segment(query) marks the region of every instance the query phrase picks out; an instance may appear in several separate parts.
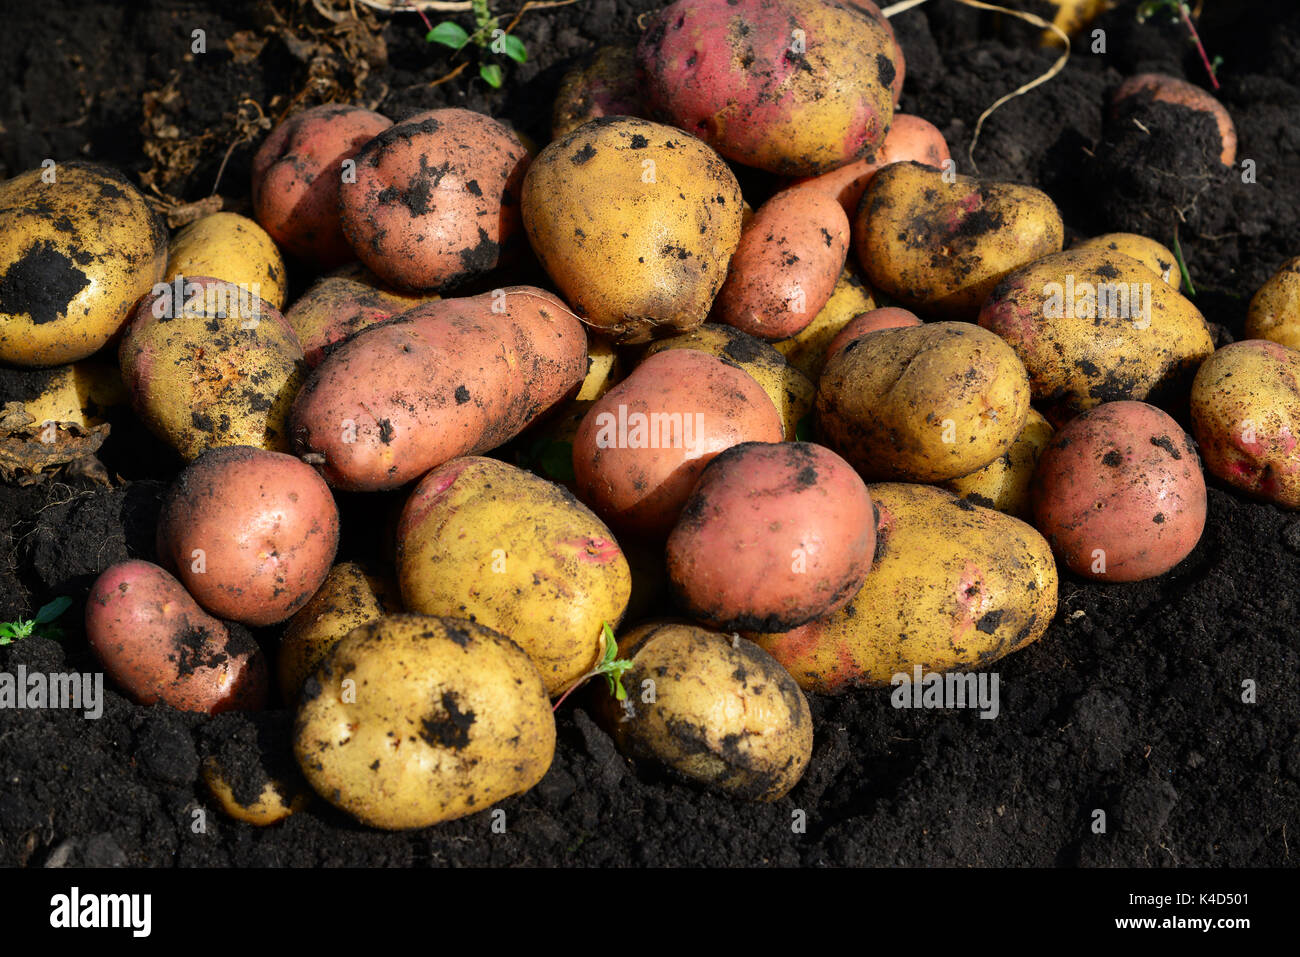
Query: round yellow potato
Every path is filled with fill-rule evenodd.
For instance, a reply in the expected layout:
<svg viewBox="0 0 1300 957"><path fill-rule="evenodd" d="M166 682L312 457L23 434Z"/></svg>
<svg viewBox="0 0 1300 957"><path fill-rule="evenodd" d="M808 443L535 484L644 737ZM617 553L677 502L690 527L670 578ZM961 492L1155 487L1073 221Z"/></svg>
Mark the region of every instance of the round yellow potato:
<svg viewBox="0 0 1300 957"><path fill-rule="evenodd" d="M0 362L26 366L54 366L83 359L107 344L128 319L134 304L162 278L168 254L165 228L138 190L117 170L75 162L31 170L0 184Z"/></svg>
<svg viewBox="0 0 1300 957"><path fill-rule="evenodd" d="M1012 445L991 463L975 472L946 482L945 487L967 501L1011 515L1026 521L1031 521L1030 482L1040 455L1050 441L1053 433L1050 423L1036 410L1031 408L1023 426Z"/></svg>
<svg viewBox="0 0 1300 957"><path fill-rule="evenodd" d="M209 757L204 763L202 769L202 778L223 812L233 819L261 827L277 823L306 806L310 799L310 792L296 789L282 780L269 778L253 800L241 801L217 760Z"/></svg>
<svg viewBox="0 0 1300 957"><path fill-rule="evenodd" d="M556 731L549 698L529 657L506 636L467 620L402 614L363 624L337 643L305 685L295 724L294 753L309 783L324 799L367 825L392 830L424 827L490 808L496 802L529 789L543 778L553 759Z"/></svg>
<svg viewBox="0 0 1300 957"><path fill-rule="evenodd" d="M1146 265L1174 290L1179 290L1181 286L1181 273L1174 253L1159 242L1134 233L1109 233L1076 242L1070 249L1100 249L1127 255Z"/></svg>
<svg viewBox="0 0 1300 957"><path fill-rule="evenodd" d="M653 336L694 328L704 321L727 273L728 263L739 242L742 200L737 179L723 160L699 140L674 128L630 117L607 117L584 125L544 148L527 172L522 193L522 219L536 255L569 304L588 325L622 343L649 341Z"/></svg>
<svg viewBox="0 0 1300 957"><path fill-rule="evenodd" d="M102 423L109 408L125 404L129 399L117 368L97 359L87 359L69 365L46 369L15 370L14 379L17 393L11 401L19 401L35 423L71 423L84 429Z"/></svg>
<svg viewBox="0 0 1300 957"><path fill-rule="evenodd" d="M926 672L964 671L984 667L1040 638L1056 614L1058 575L1049 544L1033 527L1013 517L966 502L941 489L921 485L884 483L868 486L878 512L876 561L861 590L847 606L825 618L783 634L753 635L754 640L777 659L805 690L834 694L859 686L886 686L897 673L913 678L916 665Z"/></svg>
<svg viewBox="0 0 1300 957"><path fill-rule="evenodd" d="M165 281L171 282L178 276L211 277L236 284L279 309L283 308L287 287L286 265L272 237L255 220L230 212L218 212L198 219L177 232L170 245Z"/></svg>
<svg viewBox="0 0 1300 957"><path fill-rule="evenodd" d="M1270 340L1293 349L1300 349L1300 256L1285 262L1273 276L1256 292L1249 305L1245 328L1246 335L1251 338Z"/></svg>
<svg viewBox="0 0 1300 957"><path fill-rule="evenodd" d="M746 639L717 633L688 623L660 621L641 626L620 640L619 655L633 664L621 679L629 697L618 703L602 688L597 688L603 720L620 748L635 757L652 759L681 776L739 799L775 802L797 783L811 759L812 721L807 701L792 677L766 653Z"/></svg>
<svg viewBox="0 0 1300 957"><path fill-rule="evenodd" d="M943 481L965 475L984 467L1012 446L1029 412L1029 377L1013 349L996 336L964 322L937 322L918 326L886 328L854 340L831 356L817 388L817 417L825 438L867 478Z"/></svg>
<svg viewBox="0 0 1300 957"><path fill-rule="evenodd" d="M877 308L871 289L865 284L851 264L841 272L830 298L809 324L794 337L773 344L775 349L787 358L789 363L815 384L823 369L828 346L835 337L854 316Z"/></svg>

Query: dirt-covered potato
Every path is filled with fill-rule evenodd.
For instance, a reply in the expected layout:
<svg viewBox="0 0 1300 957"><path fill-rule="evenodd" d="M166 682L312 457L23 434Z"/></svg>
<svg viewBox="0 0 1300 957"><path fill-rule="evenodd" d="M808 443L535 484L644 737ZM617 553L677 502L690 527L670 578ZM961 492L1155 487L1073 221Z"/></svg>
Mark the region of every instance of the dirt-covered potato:
<svg viewBox="0 0 1300 957"><path fill-rule="evenodd" d="M178 231L171 241L164 282L171 283L179 277L211 277L235 284L278 309L283 308L287 289L287 278L284 261L272 237L255 221L231 212L217 212L196 220Z"/></svg>
<svg viewBox="0 0 1300 957"><path fill-rule="evenodd" d="M552 139L559 139L586 123L607 116L643 116L645 111L636 69L635 49L630 46L601 46L588 60L565 74L557 92L552 115Z"/></svg>
<svg viewBox="0 0 1300 957"><path fill-rule="evenodd" d="M874 175L866 189L854 223L854 249L871 283L922 314L939 318L973 320L994 286L1011 271L1062 249L1064 233L1061 217L1050 197L1033 187L946 175L939 170L913 161L889 165Z"/></svg>
<svg viewBox="0 0 1300 957"><path fill-rule="evenodd" d="M826 447L804 442L749 443L732 447L714 458L702 473L667 541L667 570L682 607L692 618L718 630L786 631L833 612L854 597L870 568L875 546L875 519L866 485L849 464Z"/></svg>
<svg viewBox="0 0 1300 957"><path fill-rule="evenodd" d="M657 335L694 328L704 321L723 281L741 232L741 193L735 176L722 159L702 142L668 126L628 117L607 117L587 124L548 145L532 164L523 184L522 217L535 254L567 300L587 324L621 342L644 342Z"/></svg>
<svg viewBox="0 0 1300 957"><path fill-rule="evenodd" d="M823 371L828 345L848 322L858 315L877 307L871 290L863 281L854 265L850 264L842 272L826 304L803 330L792 338L773 344L777 351L786 357L790 364L815 383Z"/></svg>
<svg viewBox="0 0 1300 957"><path fill-rule="evenodd" d="M621 705L600 688L601 717L620 749L634 757L653 760L682 777L738 799L771 802L785 796L801 778L811 758L812 722L808 703L794 680L775 660L750 641L678 622L651 622L620 638L620 654L633 663L622 679L629 698Z"/></svg>
<svg viewBox="0 0 1300 957"><path fill-rule="evenodd" d="M226 619L253 625L267 625L285 620L312 597L328 573L338 545L340 516L329 488L312 468L291 455L247 447L210 449L182 471L164 498L157 528L158 554L175 570L187 589L205 609Z"/></svg>
<svg viewBox="0 0 1300 957"><path fill-rule="evenodd" d="M795 438L799 422L812 410L816 387L804 374L794 367L771 345L729 325L707 323L694 330L656 341L645 352L646 357L670 349L694 349L716 357L729 364L748 373L763 389L776 407L781 417L784 437L789 441Z"/></svg>
<svg viewBox="0 0 1300 957"><path fill-rule="evenodd" d="M154 433L190 461L208 448L245 445L279 451L288 447L287 416L304 371L303 353L291 327L274 307L233 284L209 277L186 277L147 297L139 306L119 346L119 365L137 414Z"/></svg>
<svg viewBox="0 0 1300 957"><path fill-rule="evenodd" d="M882 29L887 36L891 45L895 70L893 80L889 83L895 109L899 105L904 84L906 68L904 54L891 24L878 5L870 0L847 0L849 6L860 14L864 15Z"/></svg>
<svg viewBox="0 0 1300 957"><path fill-rule="evenodd" d="M591 669L599 657L603 621L616 626L623 616L631 592L630 566L607 527L568 491L531 473L491 458L459 457L430 472L414 489L403 510L397 533L397 571L404 608L412 612L467 618L510 636L532 659L550 696L558 695Z"/></svg>
<svg viewBox="0 0 1300 957"><path fill-rule="evenodd" d="M896 47L885 27L852 7L818 0L677 0L650 17L636 51L647 105L653 115L702 139L728 159L775 173L796 176L822 173L873 153L882 145L893 116Z"/></svg>
<svg viewBox="0 0 1300 957"><path fill-rule="evenodd" d="M1009 341L1029 372L1035 402L1050 421L1059 426L1074 415L1104 402L1130 399L1161 404L1178 402L1184 397L1197 367L1214 349L1207 323L1193 304L1165 283L1157 281L1149 268L1131 257L1105 249L1080 249L1048 256L1010 274L993 292L979 314L979 324Z"/></svg>
<svg viewBox="0 0 1300 957"><path fill-rule="evenodd" d="M1042 637L1056 611L1058 584L1057 570L1047 541L1030 525L991 509L982 508L932 486L886 483L867 486L878 512L876 561L857 595L838 612L787 633L752 636L788 670L805 690L834 694L859 686L886 686L900 672L911 678L917 664L927 673L982 668Z"/></svg>
<svg viewBox="0 0 1300 957"><path fill-rule="evenodd" d="M594 401L606 392L623 377L622 363L618 352L611 342L603 336L588 335L587 373L575 397L580 402Z"/></svg>
<svg viewBox="0 0 1300 957"><path fill-rule="evenodd" d="M865 312L851 319L831 340L826 353L828 359L850 342L863 335L883 329L918 326L924 323L911 311L897 307L883 307Z"/></svg>
<svg viewBox="0 0 1300 957"><path fill-rule="evenodd" d="M1205 113L1212 117L1218 127L1221 144L1220 162L1226 166L1232 166L1236 158L1237 146L1237 133L1230 115L1222 104L1208 92L1182 79L1162 74L1146 73L1127 78L1112 95L1112 104L1114 108L1130 98L1135 101L1147 95L1152 101L1168 103Z"/></svg>
<svg viewBox="0 0 1300 957"><path fill-rule="evenodd" d="M482 276L513 257L519 240L519 190L530 156L513 130L487 115L463 109L449 108L419 113L373 137L355 156L357 181L340 184L340 220L344 234L362 262L383 280L404 288L429 289L450 286Z"/></svg>
<svg viewBox="0 0 1300 957"><path fill-rule="evenodd" d="M86 430L101 423L109 410L127 403L129 398L116 366L92 357L69 365L45 369L32 368L10 370L4 393L5 402L19 402L37 426L53 423L70 423Z"/></svg>
<svg viewBox="0 0 1300 957"><path fill-rule="evenodd" d="M529 657L504 635L467 620L405 614L382 618L358 627L337 644L305 684L295 727L295 755L311 786L327 801L366 824L383 829L420 828L490 808L495 802L530 789L544 776L553 759L556 731L549 698Z"/></svg>
<svg viewBox="0 0 1300 957"><path fill-rule="evenodd" d="M1300 352L1270 341L1248 340L1230 344L1214 352L1201 366L1191 387L1191 425L1207 470L1225 482L1248 493L1288 508L1300 508L1300 401Z"/></svg>
<svg viewBox="0 0 1300 957"><path fill-rule="evenodd" d="M885 329L854 339L830 357L818 386L816 407L819 425L827 441L869 479L903 479L913 481L946 481L982 468L1010 448L1023 425L1029 410L1029 377L1013 349L998 337L969 323L938 322L917 326Z"/></svg>
<svg viewBox="0 0 1300 957"><path fill-rule="evenodd" d="M108 675L135 702L146 705L161 702L180 710L213 713L228 710L255 710L264 706L268 687L267 667L260 648L246 630L227 625L204 612L176 578L157 565L135 559L110 566L92 585L85 609L86 639Z"/></svg>
<svg viewBox="0 0 1300 957"><path fill-rule="evenodd" d="M260 827L272 825L303 809L311 801L312 793L292 756L292 716L290 712L275 711L239 716L234 720L219 718L207 724L204 731L212 743L201 767L201 777L222 812L233 819Z"/></svg>
<svg viewBox="0 0 1300 957"><path fill-rule="evenodd" d="M654 537L668 534L707 461L725 449L744 441L781 442L782 425L778 411L760 385L750 375L716 358L692 349L671 349L645 359L625 380L594 403L581 423L573 445L574 472L579 497L616 529Z"/></svg>
<svg viewBox="0 0 1300 957"><path fill-rule="evenodd" d="M1206 486L1192 441L1167 413L1142 402L1120 401L1103 404L1072 419L1050 441L1035 470L1031 490L1035 524L1067 567L1082 576L1105 581L1130 582L1148 579L1167 572L1190 553L1200 539L1206 520Z"/></svg>
<svg viewBox="0 0 1300 957"><path fill-rule="evenodd" d="M390 119L360 107L343 104L326 104L296 113L274 128L252 160L252 198L256 219L277 242L296 257L329 269L355 258L341 228L339 214L339 188L350 168L343 166L370 140L393 125Z"/></svg>
<svg viewBox="0 0 1300 957"><path fill-rule="evenodd" d="M713 318L766 340L788 339L803 330L826 304L843 269L848 249L850 228L848 218L834 198L821 192L780 192L761 205L743 231L725 281L714 304Z"/></svg>
<svg viewBox="0 0 1300 957"><path fill-rule="evenodd" d="M1159 242L1135 233L1109 233L1077 241L1071 246L1071 250L1098 249L1123 254L1141 262L1155 273L1174 290L1180 290L1182 277L1176 257L1173 252Z"/></svg>
<svg viewBox="0 0 1300 957"><path fill-rule="evenodd" d="M1300 257L1296 257L1282 264L1276 273L1260 287L1250 301L1245 327L1246 334L1249 338L1271 340L1292 349L1300 349Z"/></svg>
<svg viewBox="0 0 1300 957"><path fill-rule="evenodd" d="M1012 445L1001 455L986 466L972 473L946 482L945 487L967 501L1011 515L1025 521L1032 521L1032 509L1030 497L1030 484L1039 458L1054 433L1051 424L1036 410L1031 408L1023 426Z"/></svg>
<svg viewBox="0 0 1300 957"><path fill-rule="evenodd" d="M167 258L167 234L143 195L117 170L75 162L30 171L0 183L0 362L26 366L53 366L83 359L106 345L128 319L135 304L163 277Z"/></svg>

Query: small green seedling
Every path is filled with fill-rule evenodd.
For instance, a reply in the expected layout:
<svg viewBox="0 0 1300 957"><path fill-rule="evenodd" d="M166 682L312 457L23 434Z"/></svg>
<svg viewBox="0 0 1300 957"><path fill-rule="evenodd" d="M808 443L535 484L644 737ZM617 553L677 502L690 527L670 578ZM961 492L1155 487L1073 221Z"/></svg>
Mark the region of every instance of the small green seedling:
<svg viewBox="0 0 1300 957"><path fill-rule="evenodd" d="M1173 238L1173 250L1184 282L1188 289L1189 298L1194 298L1196 295L1196 291L1185 263L1184 257L1179 240L1177 228L1175 228Z"/></svg>
<svg viewBox="0 0 1300 957"><path fill-rule="evenodd" d="M430 28L425 38L427 42L441 44L458 52L471 44L480 50L479 76L495 89L501 87L504 81L504 71L499 63L481 62L484 54L503 55L520 63L527 61L527 52L524 44L519 38L500 28L498 17L490 13L487 0L471 0L471 8L475 21L475 29L471 34L453 20L444 21Z"/></svg>
<svg viewBox="0 0 1300 957"><path fill-rule="evenodd" d="M627 701L627 694L622 682L623 674L633 666L631 660L618 658L618 648L612 626L607 622L602 622L602 642L604 649L601 660L596 666L573 683L555 703L552 710L557 710L566 698L575 690L597 675L603 675L607 682L610 694L618 701Z"/></svg>
<svg viewBox="0 0 1300 957"><path fill-rule="evenodd" d="M1211 60L1207 54L1191 16L1191 11L1185 0L1144 0L1138 6L1136 13L1138 23L1143 23L1160 13L1167 12L1173 22L1182 22L1186 27L1194 44L1198 51L1215 90L1218 90L1220 85L1217 78L1218 69L1223 63L1223 58L1217 55Z"/></svg>
<svg viewBox="0 0 1300 957"><path fill-rule="evenodd" d="M55 638L61 637L63 631L53 623L72 605L72 599L61 595L38 610L33 619L0 623L0 646L29 637L38 632L42 637Z"/></svg>

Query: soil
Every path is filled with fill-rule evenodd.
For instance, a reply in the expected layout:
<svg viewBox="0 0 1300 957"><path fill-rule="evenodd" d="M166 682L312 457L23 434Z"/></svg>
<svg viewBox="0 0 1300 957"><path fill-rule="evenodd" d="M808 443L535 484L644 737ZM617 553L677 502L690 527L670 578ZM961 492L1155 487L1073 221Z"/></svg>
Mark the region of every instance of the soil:
<svg viewBox="0 0 1300 957"><path fill-rule="evenodd" d="M895 711L886 691L813 698L815 758L791 795L768 806L732 802L627 762L574 699L561 708L556 762L537 788L505 803L506 833L494 833L488 812L412 834L370 831L319 801L282 824L262 830L221 817L199 779L202 759L216 754L240 800L251 799L264 779L257 743L280 740L290 712L213 719L133 704L109 688L102 719L59 710L0 710L0 864L11 865L1065 865L1290 865L1300 817L1300 517L1212 486L1207 529L1197 550L1172 573L1142 584L1106 586L1065 578L1058 617L1042 640L998 664L1002 698L996 721L969 711ZM632 39L653 0L590 0L526 13L516 29L530 55L495 92L468 70L445 84L429 85L451 67L450 52L426 44L416 15L360 16L374 31L327 23L308 2L50 0L11 9L0 37L0 176L77 157L116 165L165 200L176 218L218 188L226 209L247 209L249 162L265 117L332 98L364 103L397 118L419 109L457 104L507 118L545 143L550 102L562 72L598 44ZM1212 125L1182 109L1152 106L1141 128L1106 114L1107 95L1126 76L1151 69L1209 83L1181 26L1136 20L1132 1L1103 16L1104 54L1085 35L1062 74L1004 106L987 121L974 154L982 175L1040 185L1061 205L1070 238L1118 228L1141 231L1172 244L1175 224L1200 307L1224 341L1240 335L1250 295L1300 244L1300 12L1289 0L1208 2L1199 27L1212 55L1222 55L1220 98L1233 116L1256 182L1215 164ZM128 417L119 417L101 455L113 484L76 477L29 487L0 486L0 620L26 616L58 594L82 601L97 572L126 557L152 558L157 500L179 463ZM993 100L1047 69L1054 58L1020 22L935 0L893 19L908 61L903 110L931 119L946 135L963 173L976 118ZM75 605L61 639L34 637L0 649L0 671L95 671ZM396 497L343 497L345 555L381 554L383 520ZM0 393L21 393L26 373L0 371ZM743 181L753 203L771 183L750 174ZM208 52L192 54L193 29L204 29ZM1106 812L1106 833L1093 831L1096 809ZM255 634L273 655L275 631ZM196 808L206 811L206 829L195 833Z"/></svg>

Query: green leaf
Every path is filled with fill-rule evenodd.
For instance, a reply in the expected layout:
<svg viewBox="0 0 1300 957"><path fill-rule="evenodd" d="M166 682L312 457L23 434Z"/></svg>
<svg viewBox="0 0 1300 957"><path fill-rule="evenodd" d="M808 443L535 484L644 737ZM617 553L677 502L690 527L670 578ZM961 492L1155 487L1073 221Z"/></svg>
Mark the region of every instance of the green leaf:
<svg viewBox="0 0 1300 957"><path fill-rule="evenodd" d="M537 454L537 461L544 474L553 480L561 482L573 481L575 477L573 466L573 448L571 442L548 441Z"/></svg>
<svg viewBox="0 0 1300 957"><path fill-rule="evenodd" d="M16 633L14 629L14 623L2 623L0 626L0 637L7 638L7 639L15 637Z"/></svg>
<svg viewBox="0 0 1300 957"><path fill-rule="evenodd" d="M445 21L432 28L425 36L426 42L442 44L456 50L460 50L470 39L469 34L463 28L453 21Z"/></svg>
<svg viewBox="0 0 1300 957"><path fill-rule="evenodd" d="M485 64L480 66L479 72L482 79L495 89L499 89L503 82L503 73L500 66L493 64Z"/></svg>
<svg viewBox="0 0 1300 957"><path fill-rule="evenodd" d="M503 52L509 57L517 62L522 63L526 62L527 58L527 52L524 43L517 37L512 34L507 34L503 39Z"/></svg>
<svg viewBox="0 0 1300 957"><path fill-rule="evenodd" d="M65 596L59 596L44 606L35 614L34 624L47 624L59 618L72 604L72 598Z"/></svg>
<svg viewBox="0 0 1300 957"><path fill-rule="evenodd" d="M617 653L617 644L612 627L609 622L602 622L602 628L605 641L605 651L602 663L607 664L615 660Z"/></svg>

